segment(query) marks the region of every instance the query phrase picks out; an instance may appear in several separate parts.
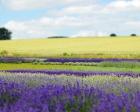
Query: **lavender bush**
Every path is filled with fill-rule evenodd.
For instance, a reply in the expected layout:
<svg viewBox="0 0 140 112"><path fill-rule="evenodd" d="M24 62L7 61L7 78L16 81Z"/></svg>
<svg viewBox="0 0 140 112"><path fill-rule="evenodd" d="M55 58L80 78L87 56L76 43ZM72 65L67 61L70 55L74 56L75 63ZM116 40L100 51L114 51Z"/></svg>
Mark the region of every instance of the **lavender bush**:
<svg viewBox="0 0 140 112"><path fill-rule="evenodd" d="M112 58L113 59L109 58L107 59L99 58L47 58L47 59L43 61L45 62L59 62L63 63L70 62L95 62L96 63L108 61L106 62L121 62L125 61L130 62L140 62L140 59L126 59Z"/></svg>
<svg viewBox="0 0 140 112"><path fill-rule="evenodd" d="M140 77L136 78L132 77L118 77L110 75L98 75L85 77L81 77L72 75L64 75L66 74L58 75L52 75L37 73L4 73L0 72L0 79L2 79L9 82L23 83L31 87L37 87L42 85L46 85L50 84L55 85L64 85L64 86L68 84L73 85L77 84L77 81L81 87L82 86L88 85L90 87L96 87L101 89L102 90L106 91L107 93L112 92L119 94L119 93L124 92L132 92L130 93L136 92L140 90Z"/></svg>
<svg viewBox="0 0 140 112"><path fill-rule="evenodd" d="M65 63L72 62L74 63L79 62L83 63L81 62L85 63L85 62L87 63L91 63L95 62L93 63L108 62L125 62L123 61L128 62L140 62L140 59L126 59L110 58L105 59L101 58L30 58L14 57L0 57L0 62L8 63L19 62L29 63L34 62L54 62Z"/></svg>
<svg viewBox="0 0 140 112"><path fill-rule="evenodd" d="M89 76L100 75L105 76L103 75L108 75L122 77L120 76L126 77L124 76L131 77L135 77L135 78L140 76L140 73L128 72L107 72L93 71L77 71L63 70L6 70L3 72L18 73L40 73L52 75L61 75L63 74L68 75L83 76Z"/></svg>
<svg viewBox="0 0 140 112"><path fill-rule="evenodd" d="M95 87L82 86L81 87L77 81L77 84L73 86L68 84L69 85L64 86L60 84L58 85L50 84L32 88L26 87L21 84L12 83L3 81L1 81L0 85L1 89L0 94L0 99L1 103L0 108L0 112L139 112L140 110L139 104L140 96L140 92L132 93L122 93L118 95L113 93L107 93Z"/></svg>
<svg viewBox="0 0 140 112"><path fill-rule="evenodd" d="M126 72L93 72L91 71L87 72L79 71L45 70L8 70L6 71L1 71L0 74L0 112L140 112L140 107L139 103L140 99L140 73Z"/></svg>

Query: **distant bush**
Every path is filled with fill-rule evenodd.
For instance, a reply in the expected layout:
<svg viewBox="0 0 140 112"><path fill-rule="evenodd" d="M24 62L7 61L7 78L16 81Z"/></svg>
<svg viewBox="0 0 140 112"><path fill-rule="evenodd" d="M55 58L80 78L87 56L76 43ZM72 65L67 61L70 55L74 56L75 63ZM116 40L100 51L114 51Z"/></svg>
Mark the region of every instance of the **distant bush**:
<svg viewBox="0 0 140 112"><path fill-rule="evenodd" d="M65 52L64 51L63 56L69 56L69 54Z"/></svg>
<svg viewBox="0 0 140 112"><path fill-rule="evenodd" d="M47 37L50 38L69 38L66 36L50 36L52 37Z"/></svg>
<svg viewBox="0 0 140 112"><path fill-rule="evenodd" d="M38 59L34 59L33 61L32 59L32 64L40 64L40 61Z"/></svg>
<svg viewBox="0 0 140 112"><path fill-rule="evenodd" d="M136 34L132 34L129 36L138 36Z"/></svg>
<svg viewBox="0 0 140 112"><path fill-rule="evenodd" d="M3 50L0 52L0 56L4 57L2 56L8 56L9 53L7 52L9 51Z"/></svg>
<svg viewBox="0 0 140 112"><path fill-rule="evenodd" d="M115 37L118 36L114 33L110 34L111 37Z"/></svg>

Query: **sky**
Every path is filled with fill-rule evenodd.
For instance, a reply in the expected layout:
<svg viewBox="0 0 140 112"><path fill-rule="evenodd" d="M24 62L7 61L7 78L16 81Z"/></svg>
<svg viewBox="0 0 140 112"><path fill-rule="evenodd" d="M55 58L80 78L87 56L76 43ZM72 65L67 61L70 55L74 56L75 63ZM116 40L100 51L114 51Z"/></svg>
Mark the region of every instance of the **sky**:
<svg viewBox="0 0 140 112"><path fill-rule="evenodd" d="M111 33L115 33L118 35L129 35L132 33L140 34L140 0L0 0L0 27L5 27L12 31L13 35L12 34L13 39L20 39L41 38L45 38L49 36L69 36L73 37L80 36L105 36L110 34Z"/></svg>

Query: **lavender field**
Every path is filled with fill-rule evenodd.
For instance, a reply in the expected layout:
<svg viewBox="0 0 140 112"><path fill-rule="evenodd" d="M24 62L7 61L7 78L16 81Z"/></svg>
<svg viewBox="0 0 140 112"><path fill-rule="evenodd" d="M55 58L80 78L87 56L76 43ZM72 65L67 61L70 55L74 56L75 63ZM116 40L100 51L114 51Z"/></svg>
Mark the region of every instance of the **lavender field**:
<svg viewBox="0 0 140 112"><path fill-rule="evenodd" d="M3 80L0 81L1 89L1 108L0 108L2 112L58 112L110 112L114 111L115 112L122 112L120 111L132 112L139 111L140 89L140 83L139 78L120 77L110 76L111 75L105 76L95 76L81 77L61 75L62 76L51 76L46 74L30 73L2 73L1 71L0 76Z"/></svg>
<svg viewBox="0 0 140 112"><path fill-rule="evenodd" d="M140 110L139 102L140 98L140 72L136 69L140 69L140 64L139 59L119 59L115 58L111 59L89 58L90 59L78 58L15 58L9 57L7 58L0 58L1 63L0 66L4 69L0 69L0 112L139 112ZM111 70L112 65L115 70ZM36 69L31 67L36 66ZM19 70L18 66L21 66ZM24 66L20 65L24 64ZM65 68L67 65L67 69ZM81 69L78 68L81 67Z"/></svg>
<svg viewBox="0 0 140 112"><path fill-rule="evenodd" d="M140 112L140 0L0 0L0 112Z"/></svg>

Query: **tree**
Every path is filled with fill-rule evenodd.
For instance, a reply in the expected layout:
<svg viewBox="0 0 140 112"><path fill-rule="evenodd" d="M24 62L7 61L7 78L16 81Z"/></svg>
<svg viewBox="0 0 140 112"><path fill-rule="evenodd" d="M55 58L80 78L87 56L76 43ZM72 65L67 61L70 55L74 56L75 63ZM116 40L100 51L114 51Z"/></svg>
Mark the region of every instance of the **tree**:
<svg viewBox="0 0 140 112"><path fill-rule="evenodd" d="M52 38L69 38L66 36L49 36L51 37L47 37L51 39Z"/></svg>
<svg viewBox="0 0 140 112"><path fill-rule="evenodd" d="M118 36L114 33L110 34L111 37L115 37Z"/></svg>
<svg viewBox="0 0 140 112"><path fill-rule="evenodd" d="M3 27L1 28L0 29L0 40L10 40L11 38L11 36L12 32L7 29Z"/></svg>
<svg viewBox="0 0 140 112"><path fill-rule="evenodd" d="M131 36L138 36L135 34L131 34Z"/></svg>

